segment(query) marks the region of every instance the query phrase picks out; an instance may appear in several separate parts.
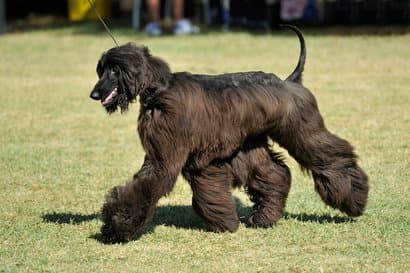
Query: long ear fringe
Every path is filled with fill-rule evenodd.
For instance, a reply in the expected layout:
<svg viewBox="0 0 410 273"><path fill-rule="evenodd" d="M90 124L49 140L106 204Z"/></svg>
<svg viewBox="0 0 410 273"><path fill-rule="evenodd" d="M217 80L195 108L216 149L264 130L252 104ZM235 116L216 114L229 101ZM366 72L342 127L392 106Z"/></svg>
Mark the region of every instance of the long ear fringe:
<svg viewBox="0 0 410 273"><path fill-rule="evenodd" d="M156 57L148 57L148 68L150 71L151 76L151 80L149 84L150 87L159 88L167 86L172 76L170 69L167 63L161 59Z"/></svg>

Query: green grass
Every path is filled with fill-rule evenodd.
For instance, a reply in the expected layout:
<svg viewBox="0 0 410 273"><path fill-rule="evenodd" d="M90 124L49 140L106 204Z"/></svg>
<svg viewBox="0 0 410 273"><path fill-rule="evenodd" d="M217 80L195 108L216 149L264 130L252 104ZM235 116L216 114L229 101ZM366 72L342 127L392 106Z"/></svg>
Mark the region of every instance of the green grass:
<svg viewBox="0 0 410 273"><path fill-rule="evenodd" d="M204 231L204 225L190 207L191 193L188 185L180 179L170 197L161 199L152 223L145 228L140 238L127 244L107 245L101 243L99 212L105 194L112 186L123 183L138 169L143 159L143 153L136 131L138 104L134 105L126 115L107 115L99 104L89 99L88 95L96 80L95 65L102 52L114 45L106 34L95 35L76 26L59 29L14 33L0 37L0 255L0 272L408 272L410 265L409 142L410 122L410 63L410 34L390 35L383 33L355 35L350 33L338 35L331 31L307 31L308 57L303 80L316 96L329 129L352 142L360 157L360 163L370 177L369 203L365 215L353 221L324 205L314 192L312 179L304 176L290 157L287 161L292 169L293 179L285 216L275 227L267 229L249 229L242 224L236 233L217 234ZM120 29L115 32L120 42L134 41L149 46L152 52L168 61L173 71L186 70L203 73L256 70L272 71L282 78L288 75L296 64L299 48L297 38L292 35L254 35L243 32L208 34L183 38L169 37L151 39ZM249 213L251 204L242 191L235 191L240 216L245 217Z"/></svg>

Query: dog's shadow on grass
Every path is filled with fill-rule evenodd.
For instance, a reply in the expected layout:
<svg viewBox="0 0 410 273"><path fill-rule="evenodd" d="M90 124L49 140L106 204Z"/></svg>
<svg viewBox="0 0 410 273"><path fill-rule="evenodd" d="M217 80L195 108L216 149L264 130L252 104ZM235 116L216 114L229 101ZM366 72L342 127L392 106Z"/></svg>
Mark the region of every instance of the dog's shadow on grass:
<svg viewBox="0 0 410 273"><path fill-rule="evenodd" d="M197 216L190 205L166 205L157 207L156 211L151 222L138 231L138 232L134 238L136 240L143 236L143 235L153 233L156 226L162 226L173 227L179 229L186 229L208 231L206 224ZM63 213L54 212L43 214L41 217L44 223L66 224L77 225L87 222L100 219L100 213L85 214L81 214L66 212ZM324 224L338 224L355 222L352 218L341 216L332 216L328 214L317 215L313 214L300 213L298 214L285 212L283 219L288 220L292 219L297 221ZM246 218L252 213L252 207L246 206L238 199L235 199L238 216L241 222L245 223ZM100 232L89 237L105 244L107 243L104 239Z"/></svg>
<svg viewBox="0 0 410 273"><path fill-rule="evenodd" d="M202 221L194 212L190 205L167 205L163 206L158 206L152 220L145 226L138 231L133 240L139 239L142 235L153 233L156 226L160 226L162 225L179 229L201 230L206 231L207 229L206 225ZM87 222L101 219L101 213L82 214L67 212L53 212L44 214L41 217L43 222L48 223L52 223L62 225L66 224L77 225ZM105 241L101 233L95 233L89 237L105 244L110 244Z"/></svg>
<svg viewBox="0 0 410 273"><path fill-rule="evenodd" d="M64 224L70 224L77 225L82 223L86 222L101 218L99 213L94 213L86 215L82 214L70 213L71 212L65 213L51 212L53 213L47 213L42 215L41 217L43 221L43 222L47 223Z"/></svg>
<svg viewBox="0 0 410 273"><path fill-rule="evenodd" d="M292 219L298 221L303 222L307 222L323 224L333 224L352 223L356 221L352 218L344 216L334 216L327 214L318 215L312 214L300 213L298 214L285 212L283 218L283 219L288 220Z"/></svg>

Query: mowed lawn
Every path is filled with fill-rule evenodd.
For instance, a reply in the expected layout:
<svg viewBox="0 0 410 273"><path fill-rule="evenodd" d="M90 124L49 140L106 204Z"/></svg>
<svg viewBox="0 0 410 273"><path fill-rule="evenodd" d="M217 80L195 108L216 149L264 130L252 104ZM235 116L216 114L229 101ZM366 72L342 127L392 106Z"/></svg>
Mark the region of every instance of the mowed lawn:
<svg viewBox="0 0 410 273"><path fill-rule="evenodd" d="M206 227L191 207L191 191L181 177L171 195L161 199L153 220L141 233L139 239L125 244L107 245L101 242L99 211L107 191L115 185L123 183L137 171L144 156L136 131L138 104L133 105L127 114L107 115L99 104L88 97L96 79L95 66L102 52L114 45L105 33L93 34L93 28L68 27L59 29L14 33L0 36L0 272L391 272L409 272L410 266L410 147L410 34L357 34L351 31L305 30L308 52L304 83L315 94L329 130L352 142L356 148L360 164L369 175L370 189L368 206L365 215L353 220L325 206L314 191L312 179L302 173L292 158L286 159L292 170L292 185L284 218L274 227L266 229L246 228L243 223L236 233L218 234L206 231ZM197 73L217 73L256 70L273 72L283 79L296 66L299 50L298 39L290 32L256 35L244 32L213 33L181 38L169 36L152 39L118 28L113 31L120 43L131 41L149 46L153 54L163 57L174 71L188 70ZM251 203L243 191L234 191L239 215L243 220L251 211Z"/></svg>

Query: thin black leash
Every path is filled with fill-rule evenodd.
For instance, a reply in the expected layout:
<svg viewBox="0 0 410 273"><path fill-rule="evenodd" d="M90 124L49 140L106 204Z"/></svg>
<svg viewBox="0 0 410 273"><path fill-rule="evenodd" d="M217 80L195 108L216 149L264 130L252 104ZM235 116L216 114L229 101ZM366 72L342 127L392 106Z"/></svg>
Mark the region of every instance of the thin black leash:
<svg viewBox="0 0 410 273"><path fill-rule="evenodd" d="M90 5L93 9L96 14L101 22L112 39L116 45L118 48L119 46L119 45L111 32L108 27L104 20L103 20L101 16L97 10L94 3L90 0L88 0L88 1Z"/></svg>

